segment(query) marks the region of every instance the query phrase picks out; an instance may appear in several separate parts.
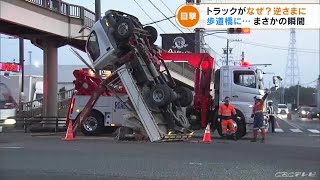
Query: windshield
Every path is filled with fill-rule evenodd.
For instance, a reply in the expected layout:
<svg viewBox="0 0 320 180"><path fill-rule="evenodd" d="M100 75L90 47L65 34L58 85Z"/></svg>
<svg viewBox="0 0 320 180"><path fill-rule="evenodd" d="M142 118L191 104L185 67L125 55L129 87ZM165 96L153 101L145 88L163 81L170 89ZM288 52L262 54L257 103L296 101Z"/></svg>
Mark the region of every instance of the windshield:
<svg viewBox="0 0 320 180"><path fill-rule="evenodd" d="M287 108L287 106L285 105L278 105L279 108Z"/></svg>

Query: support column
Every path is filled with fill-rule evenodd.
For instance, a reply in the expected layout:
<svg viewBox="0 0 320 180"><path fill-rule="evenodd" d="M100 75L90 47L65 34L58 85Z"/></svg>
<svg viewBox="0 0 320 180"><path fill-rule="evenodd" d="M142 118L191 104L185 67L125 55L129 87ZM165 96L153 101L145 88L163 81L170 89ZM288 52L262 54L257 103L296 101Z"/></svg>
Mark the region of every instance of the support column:
<svg viewBox="0 0 320 180"><path fill-rule="evenodd" d="M43 73L44 77L43 84L43 111L44 109L43 115L47 117L54 117L58 115L58 111L57 102L58 104L57 97L57 74L58 66L57 51L57 47L52 43L48 43L43 47L44 53L44 69Z"/></svg>

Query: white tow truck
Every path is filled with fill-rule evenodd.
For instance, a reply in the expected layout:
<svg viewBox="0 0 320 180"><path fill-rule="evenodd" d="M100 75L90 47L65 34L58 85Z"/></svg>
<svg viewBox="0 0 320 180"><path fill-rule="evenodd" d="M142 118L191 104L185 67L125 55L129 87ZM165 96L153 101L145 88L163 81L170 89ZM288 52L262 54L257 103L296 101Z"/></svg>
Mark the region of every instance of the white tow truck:
<svg viewBox="0 0 320 180"><path fill-rule="evenodd" d="M225 96L229 96L236 109L241 120L235 121L234 125L237 126L237 136L242 137L251 129L253 120L250 116L255 96L263 96L265 91L263 84L263 72L255 66L244 64L240 66L226 66L216 71L214 81L215 87L214 100L210 94L210 88L213 65L213 58L206 53L175 55L168 52L166 58L159 48L153 45L157 37L157 33L155 29L149 26L143 27L136 17L119 11L109 10L102 19L96 22L92 28L86 46L86 51L92 63L93 68L87 64L96 76L89 79L87 75L77 78L80 92L71 102L67 123L72 119L74 123L73 130L75 134L80 125L86 134L97 134L88 131L100 130L103 126L120 125L125 128L129 128L135 132L140 133L148 137L150 141L154 141L183 139L192 136L194 127L203 128L208 122L207 114L216 115L219 105ZM164 60L179 61L187 61L196 67L194 100L191 90L176 85L165 65ZM101 70L109 70L113 72L107 79L101 79L97 72ZM189 120L180 108L190 106L193 101L193 105ZM116 97L126 109L117 113ZM205 71L202 66L204 58L208 59L209 65ZM127 94L126 98L122 98L115 92L120 89L124 89L122 95ZM216 128L221 129L220 124L213 118ZM85 64L86 62L77 52L73 51ZM160 64L164 67L165 71L160 71ZM93 116L97 117L101 120L92 120Z"/></svg>

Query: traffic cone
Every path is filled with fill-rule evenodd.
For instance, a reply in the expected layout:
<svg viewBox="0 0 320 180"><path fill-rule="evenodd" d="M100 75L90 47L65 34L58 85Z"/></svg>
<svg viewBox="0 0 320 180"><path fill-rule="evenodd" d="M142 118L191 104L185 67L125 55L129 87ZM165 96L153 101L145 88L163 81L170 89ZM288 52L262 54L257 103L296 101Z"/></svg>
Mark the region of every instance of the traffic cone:
<svg viewBox="0 0 320 180"><path fill-rule="evenodd" d="M211 143L212 142L211 138L210 129L210 123L208 123L207 127L206 127L202 142L205 143Z"/></svg>
<svg viewBox="0 0 320 180"><path fill-rule="evenodd" d="M75 140L72 128L72 122L70 121L68 125L68 127L65 138L64 139L64 140L69 141Z"/></svg>

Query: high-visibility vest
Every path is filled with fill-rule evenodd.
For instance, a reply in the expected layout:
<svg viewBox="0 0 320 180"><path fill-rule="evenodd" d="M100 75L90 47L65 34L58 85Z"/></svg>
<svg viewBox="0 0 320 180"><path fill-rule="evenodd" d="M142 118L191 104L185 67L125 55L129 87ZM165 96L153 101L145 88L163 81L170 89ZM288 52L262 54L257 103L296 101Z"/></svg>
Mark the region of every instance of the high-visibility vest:
<svg viewBox="0 0 320 180"><path fill-rule="evenodd" d="M254 104L253 108L253 112L254 114L258 112L263 112L264 106L264 102L265 101L261 100L260 101L255 104Z"/></svg>
<svg viewBox="0 0 320 180"><path fill-rule="evenodd" d="M231 116L233 115L231 114L235 115L236 113L234 106L230 104L228 106L224 104L221 104L218 111L218 115L222 116L222 119L224 119L228 120L232 118Z"/></svg>

